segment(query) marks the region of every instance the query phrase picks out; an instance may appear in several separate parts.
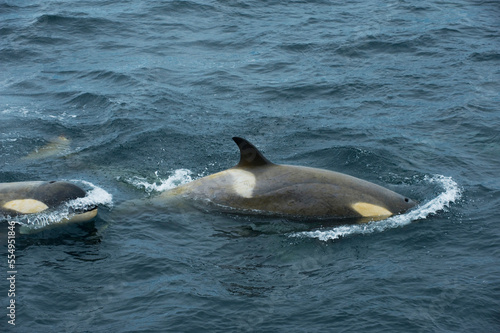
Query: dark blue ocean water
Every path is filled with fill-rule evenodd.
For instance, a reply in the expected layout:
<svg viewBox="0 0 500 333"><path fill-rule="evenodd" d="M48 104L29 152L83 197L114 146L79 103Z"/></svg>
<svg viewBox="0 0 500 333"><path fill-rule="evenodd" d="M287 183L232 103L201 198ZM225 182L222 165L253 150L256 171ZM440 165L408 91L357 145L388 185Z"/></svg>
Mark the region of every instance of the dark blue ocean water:
<svg viewBox="0 0 500 333"><path fill-rule="evenodd" d="M494 332L500 330L500 2L494 1L453 0L393 1L83 1L0 1L0 182L61 179L77 181L91 190L91 199L102 206L95 222L16 237L16 327L7 324L7 249L2 239L0 330L23 332L402 332ZM145 209L133 199L145 199L175 185L231 167L240 159L231 136L247 137L274 162L323 168L347 173L376 183L418 200L421 206L408 214L365 225L321 225L283 219L189 211Z"/></svg>

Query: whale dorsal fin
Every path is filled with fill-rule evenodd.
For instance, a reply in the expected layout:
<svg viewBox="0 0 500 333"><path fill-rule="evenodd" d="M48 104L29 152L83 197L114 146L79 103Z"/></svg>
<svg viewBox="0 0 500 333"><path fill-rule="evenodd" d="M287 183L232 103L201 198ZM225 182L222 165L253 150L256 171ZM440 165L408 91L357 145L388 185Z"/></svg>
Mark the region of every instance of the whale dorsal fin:
<svg viewBox="0 0 500 333"><path fill-rule="evenodd" d="M273 163L266 159L262 154L256 147L246 140L242 138L237 137L233 137L233 139L238 146L240 150L240 161L236 167L254 167L268 165L273 165Z"/></svg>

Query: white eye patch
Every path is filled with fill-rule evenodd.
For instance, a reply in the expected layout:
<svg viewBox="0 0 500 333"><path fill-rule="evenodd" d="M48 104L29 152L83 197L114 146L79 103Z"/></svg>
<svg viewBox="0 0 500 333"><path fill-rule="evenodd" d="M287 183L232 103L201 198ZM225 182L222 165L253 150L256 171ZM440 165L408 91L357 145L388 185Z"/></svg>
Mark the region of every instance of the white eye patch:
<svg viewBox="0 0 500 333"><path fill-rule="evenodd" d="M362 202L357 202L352 205L352 208L362 216L365 217L389 216L393 215L390 211L383 207L376 205L368 203Z"/></svg>
<svg viewBox="0 0 500 333"><path fill-rule="evenodd" d="M19 199L17 200L13 200L8 202L3 205L3 208L15 211L19 213L26 214L37 213L45 210L49 207L42 202L34 199Z"/></svg>

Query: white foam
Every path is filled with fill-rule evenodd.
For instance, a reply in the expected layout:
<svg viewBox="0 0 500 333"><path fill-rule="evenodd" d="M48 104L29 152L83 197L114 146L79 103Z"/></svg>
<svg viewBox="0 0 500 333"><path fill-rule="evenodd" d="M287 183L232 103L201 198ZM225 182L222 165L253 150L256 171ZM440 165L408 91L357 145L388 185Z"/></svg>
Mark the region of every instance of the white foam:
<svg viewBox="0 0 500 333"><path fill-rule="evenodd" d="M31 109L24 107L14 107L8 106L7 108L0 111L0 114L13 115L24 118L34 118L45 119L49 118L52 119L56 119L60 121L64 121L68 118L77 118L77 114L69 114L65 111L59 115L54 115L47 113L47 110Z"/></svg>
<svg viewBox="0 0 500 333"><path fill-rule="evenodd" d="M163 179L158 176L158 172L155 172L156 181L150 182L148 179L140 177L134 177L123 180L137 188L146 190L144 191L149 194L153 192L162 192L174 188L178 186L189 182L193 180L191 171L187 169L178 169L173 171L171 175L167 179Z"/></svg>
<svg viewBox="0 0 500 333"><path fill-rule="evenodd" d="M356 234L368 234L376 232L381 232L385 230L405 226L416 220L424 219L431 215L448 208L450 204L458 200L461 196L461 190L457 183L450 177L446 177L441 175L436 175L432 177L427 177L423 180L432 183L436 183L442 187L444 191L435 198L419 206L415 209L410 211L405 214L393 216L385 220L370 222L365 224L349 225L345 225L326 230L321 230L301 232L290 234L289 237L295 237L316 238L322 241L334 240L343 237Z"/></svg>
<svg viewBox="0 0 500 333"><path fill-rule="evenodd" d="M112 206L113 202L112 195L103 189L89 182L81 180L72 180L72 182L77 183L81 183L85 185L84 187L89 188L86 196L82 198L78 198L67 203L69 206L75 208L83 208L88 207L94 205L99 205Z"/></svg>

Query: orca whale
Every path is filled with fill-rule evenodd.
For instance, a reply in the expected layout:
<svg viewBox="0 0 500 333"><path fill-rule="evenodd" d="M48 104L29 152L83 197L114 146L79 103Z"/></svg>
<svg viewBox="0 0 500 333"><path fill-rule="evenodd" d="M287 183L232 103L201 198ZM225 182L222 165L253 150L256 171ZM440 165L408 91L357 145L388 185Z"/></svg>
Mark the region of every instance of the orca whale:
<svg viewBox="0 0 500 333"><path fill-rule="evenodd" d="M276 164L269 161L254 145L242 138L234 137L233 139L240 149L240 162L231 168L193 181L162 193L157 200L166 200L172 197L180 197L206 206L237 213L242 213L287 216L301 218L361 218L380 219L403 213L416 206L416 202L381 186L349 175L322 169L308 167Z"/></svg>
<svg viewBox="0 0 500 333"><path fill-rule="evenodd" d="M76 199L86 197L86 191L74 184L63 181L27 181L24 182L0 183L0 216L12 218L21 215L43 213ZM61 220L53 223L54 225L90 221L97 215L98 208L95 206L89 206L71 211L69 215Z"/></svg>

